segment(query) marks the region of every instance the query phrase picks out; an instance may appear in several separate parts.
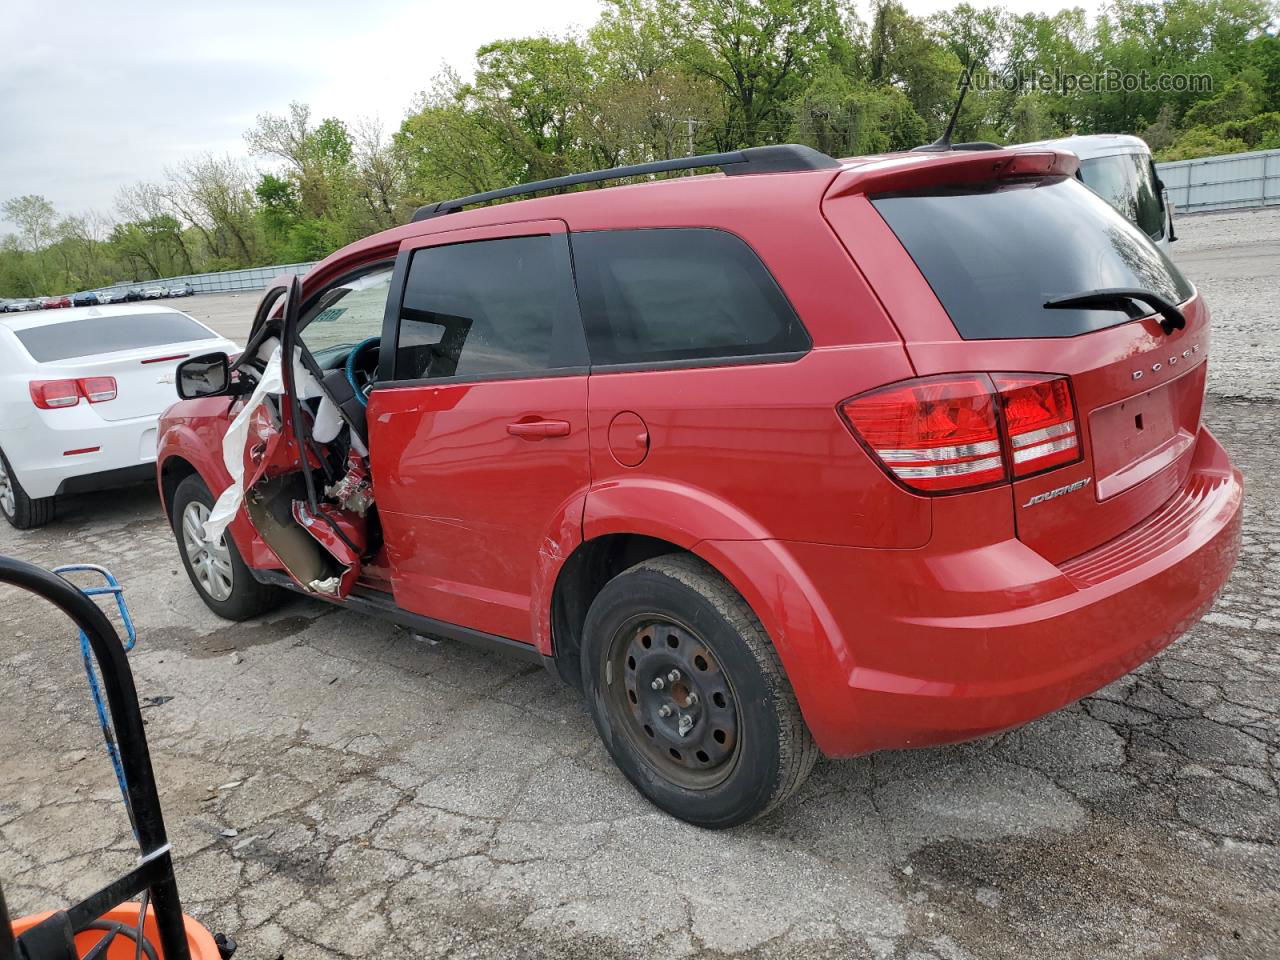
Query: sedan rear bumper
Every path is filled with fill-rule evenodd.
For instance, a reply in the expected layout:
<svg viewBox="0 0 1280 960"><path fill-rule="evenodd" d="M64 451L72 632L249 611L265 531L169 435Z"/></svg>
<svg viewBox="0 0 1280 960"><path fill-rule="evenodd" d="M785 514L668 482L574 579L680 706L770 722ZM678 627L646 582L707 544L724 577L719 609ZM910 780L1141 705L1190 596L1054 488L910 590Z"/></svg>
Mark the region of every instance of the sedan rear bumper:
<svg viewBox="0 0 1280 960"><path fill-rule="evenodd" d="M28 496L37 498L133 483L131 470L141 482L154 475L158 415L115 421L105 421L86 403L77 408L57 411L58 417L46 417L42 423L29 422L29 427L4 436L4 449L14 471Z"/></svg>

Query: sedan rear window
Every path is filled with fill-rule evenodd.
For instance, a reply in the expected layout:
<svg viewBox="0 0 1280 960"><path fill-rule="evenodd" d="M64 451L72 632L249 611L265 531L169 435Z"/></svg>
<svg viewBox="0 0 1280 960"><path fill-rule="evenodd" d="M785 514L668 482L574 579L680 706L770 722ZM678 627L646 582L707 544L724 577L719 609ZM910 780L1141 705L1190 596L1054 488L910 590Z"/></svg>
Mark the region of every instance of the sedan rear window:
<svg viewBox="0 0 1280 960"><path fill-rule="evenodd" d="M130 315L109 315L52 323L14 331L22 345L36 362L51 362L213 338L214 334L192 319L178 312L165 312Z"/></svg>
<svg viewBox="0 0 1280 960"><path fill-rule="evenodd" d="M871 201L915 261L963 339L1065 338L1128 322L1124 311L1092 308L1044 309L1047 301L1104 288L1142 288L1177 304L1191 298L1194 289L1168 257L1140 230L1077 180L1066 178L873 197Z"/></svg>

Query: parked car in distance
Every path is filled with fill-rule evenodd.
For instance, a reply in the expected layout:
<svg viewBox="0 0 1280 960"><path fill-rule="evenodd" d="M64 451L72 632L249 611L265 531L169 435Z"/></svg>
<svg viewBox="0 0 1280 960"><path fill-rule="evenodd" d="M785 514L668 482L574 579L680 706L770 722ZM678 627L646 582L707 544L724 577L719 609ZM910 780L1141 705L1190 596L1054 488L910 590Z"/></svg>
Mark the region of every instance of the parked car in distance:
<svg viewBox="0 0 1280 960"><path fill-rule="evenodd" d="M72 306L93 306L100 304L100 299L97 293L93 291L86 291L73 295L71 298Z"/></svg>
<svg viewBox="0 0 1280 960"><path fill-rule="evenodd" d="M47 309L68 308L72 306L70 295L61 295L48 298L43 302L42 308Z"/></svg>
<svg viewBox="0 0 1280 960"><path fill-rule="evenodd" d="M0 510L10 524L22 530L40 526L53 518L56 496L144 481L153 475L158 415L174 400L173 373L180 360L201 352L235 349L235 345L184 313L162 306L72 308L56 314L5 315L0 320Z"/></svg>
<svg viewBox="0 0 1280 960"><path fill-rule="evenodd" d="M16 313L37 310L42 306L36 298L20 298L12 301L6 308L5 312L12 313Z"/></svg>
<svg viewBox="0 0 1280 960"><path fill-rule="evenodd" d="M172 297L182 297L191 296L195 294L194 287L189 283L185 283L167 287L167 296Z"/></svg>
<svg viewBox="0 0 1280 960"><path fill-rule="evenodd" d="M1156 244L1166 251L1176 238L1173 222L1173 207L1157 171L1149 146L1140 137L1118 134L1097 134L1065 137L1022 146L1069 150L1081 160L1076 176L1126 218L1143 230Z"/></svg>
<svg viewBox="0 0 1280 960"><path fill-rule="evenodd" d="M463 640L545 664L580 689L608 752L631 782L658 807L705 828L737 825L778 805L805 779L819 751L834 757L963 741L1014 727L1096 691L1153 656L1205 613L1230 573L1240 542L1242 478L1201 418L1211 332L1205 300L1147 235L1074 177L1079 159L1055 149L944 150L837 161L802 146L775 146L649 165L649 173L718 165L724 173L485 205L492 193L427 205L408 224L357 242L266 291L242 357L196 356L178 369L179 401L161 418L157 476L183 564L203 602L226 619L252 618L278 603L280 586L398 623L425 635ZM246 429L243 450L222 447L233 417ZM556 187L606 180L615 170L552 181Z"/></svg>
<svg viewBox="0 0 1280 960"><path fill-rule="evenodd" d="M151 285L141 289L140 294L142 300L162 299L168 296L168 291L166 287L159 285Z"/></svg>
<svg viewBox="0 0 1280 960"><path fill-rule="evenodd" d="M97 291L98 301L101 304L112 304L126 301L128 289L118 287Z"/></svg>

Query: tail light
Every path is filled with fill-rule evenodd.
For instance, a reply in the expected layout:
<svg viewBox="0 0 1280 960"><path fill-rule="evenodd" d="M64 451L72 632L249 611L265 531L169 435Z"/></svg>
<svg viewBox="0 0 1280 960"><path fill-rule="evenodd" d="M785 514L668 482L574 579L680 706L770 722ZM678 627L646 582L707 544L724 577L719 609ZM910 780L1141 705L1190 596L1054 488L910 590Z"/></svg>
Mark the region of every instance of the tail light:
<svg viewBox="0 0 1280 960"><path fill-rule="evenodd" d="M77 382L73 380L55 380L53 381L32 381L29 385L30 395L36 407L43 409L51 409L76 406L81 398Z"/></svg>
<svg viewBox="0 0 1280 960"><path fill-rule="evenodd" d="M94 377L82 379L78 381L80 393L91 403L97 403L109 401L115 399L117 395L117 383L113 377Z"/></svg>
<svg viewBox="0 0 1280 960"><path fill-rule="evenodd" d="M1019 478L1079 460L1081 453L1068 378L1027 375L993 374L992 378L1001 397L1009 443L1013 477Z"/></svg>
<svg viewBox="0 0 1280 960"><path fill-rule="evenodd" d="M52 409L76 406L82 397L90 403L100 403L115 399L117 395L117 383L113 377L92 377L73 380L30 381L29 392L35 406L41 409Z"/></svg>
<svg viewBox="0 0 1280 960"><path fill-rule="evenodd" d="M1020 478L1081 459L1078 432L1068 378L1023 374L976 374L920 378L871 391L841 403L840 410L857 437L871 450L891 475L910 489L930 494L974 490Z"/></svg>

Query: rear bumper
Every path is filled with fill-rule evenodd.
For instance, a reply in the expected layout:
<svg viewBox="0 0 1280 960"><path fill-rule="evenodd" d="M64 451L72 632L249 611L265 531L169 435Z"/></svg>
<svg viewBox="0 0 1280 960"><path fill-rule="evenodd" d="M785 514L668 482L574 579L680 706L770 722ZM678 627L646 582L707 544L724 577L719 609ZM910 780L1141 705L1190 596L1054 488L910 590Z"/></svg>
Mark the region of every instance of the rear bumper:
<svg viewBox="0 0 1280 960"><path fill-rule="evenodd" d="M1130 531L1082 556L1056 567L1015 538L955 553L930 549L878 552L794 542L781 545L803 576L796 579L807 596L774 605L766 616L814 737L827 755L848 756L883 748L913 747L962 741L1017 726L1087 695L1146 662L1204 615L1231 572L1238 551L1243 479L1212 434L1202 428L1186 483L1165 506ZM750 566L748 547L720 544Z"/></svg>
<svg viewBox="0 0 1280 960"><path fill-rule="evenodd" d="M56 411L57 417L49 416L40 421L28 420L23 428L4 437L5 451L19 480L29 496L37 498L116 486L136 480L143 481L154 474L158 415L115 421L104 420L86 403L76 408Z"/></svg>

